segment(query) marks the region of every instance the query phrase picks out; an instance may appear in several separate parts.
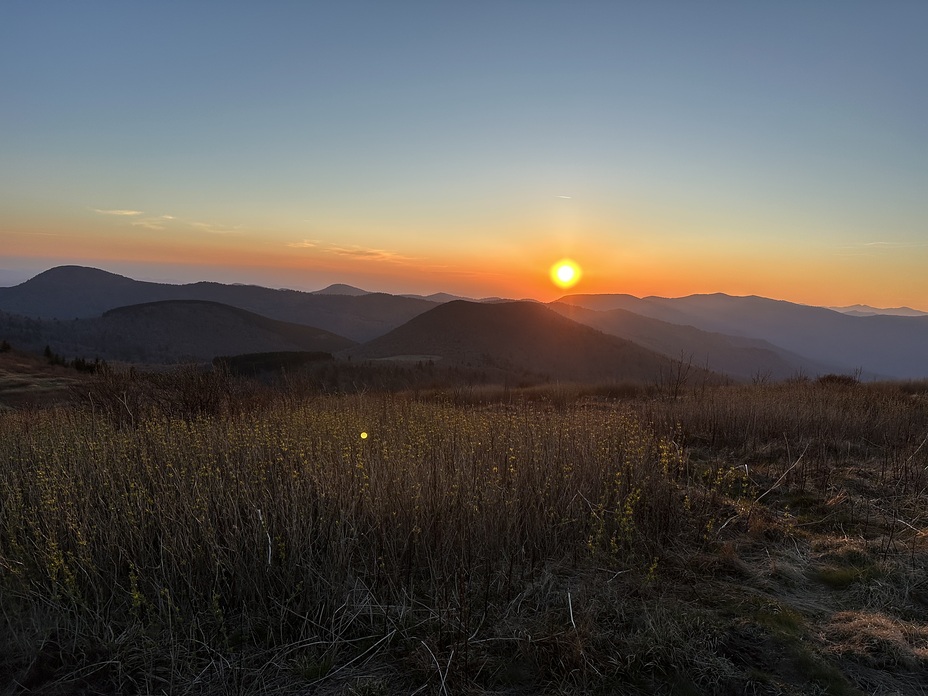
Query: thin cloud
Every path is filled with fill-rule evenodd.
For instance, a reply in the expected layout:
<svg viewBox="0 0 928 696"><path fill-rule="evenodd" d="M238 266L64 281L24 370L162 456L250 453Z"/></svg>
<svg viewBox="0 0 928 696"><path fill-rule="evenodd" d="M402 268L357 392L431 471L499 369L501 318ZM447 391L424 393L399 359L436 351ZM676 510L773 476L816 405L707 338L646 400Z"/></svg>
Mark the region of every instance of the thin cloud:
<svg viewBox="0 0 928 696"><path fill-rule="evenodd" d="M136 216L144 214L144 212L140 211L124 209L114 209L110 210L98 209L92 209L96 212L101 214L119 216Z"/></svg>
<svg viewBox="0 0 928 696"><path fill-rule="evenodd" d="M388 250L359 246L361 245L342 246L327 244L319 240L305 239L305 240L287 243L287 247L294 248L316 249L321 252L363 260L397 263L406 263L416 260L412 257L405 256Z"/></svg>
<svg viewBox="0 0 928 696"><path fill-rule="evenodd" d="M164 218L147 218L140 220L132 221L131 225L135 227L141 227L147 229L160 231L165 229L164 225L159 222Z"/></svg>
<svg viewBox="0 0 928 696"><path fill-rule="evenodd" d="M185 225L210 234L221 235L233 235L242 233L241 225L230 227L208 222L185 220L169 214L152 215L130 221L132 226L153 230L164 230L167 223ZM144 211L125 209L91 209L98 213L111 216L136 218L145 215Z"/></svg>
<svg viewBox="0 0 928 696"><path fill-rule="evenodd" d="M837 247L839 249L854 252L862 253L885 250L911 249L914 248L924 248L928 247L928 242L903 242L881 241L876 241L872 242L865 242L857 244L841 245Z"/></svg>
<svg viewBox="0 0 928 696"><path fill-rule="evenodd" d="M572 199L572 196L562 195L557 195L556 198L563 199Z"/></svg>
<svg viewBox="0 0 928 696"><path fill-rule="evenodd" d="M228 228L213 224L214 223L198 222L188 222L187 224L210 234L224 235L231 234L240 234L241 230L237 227L233 228Z"/></svg>
<svg viewBox="0 0 928 696"><path fill-rule="evenodd" d="M414 260L413 259L387 250L368 248L355 245L350 247L330 247L328 251L335 254L352 257L365 260L395 262L398 263Z"/></svg>
<svg viewBox="0 0 928 696"><path fill-rule="evenodd" d="M890 248L894 249L899 248L915 248L928 247L928 243L920 242L885 242L881 241L879 242L868 242L863 244L862 246L872 248Z"/></svg>

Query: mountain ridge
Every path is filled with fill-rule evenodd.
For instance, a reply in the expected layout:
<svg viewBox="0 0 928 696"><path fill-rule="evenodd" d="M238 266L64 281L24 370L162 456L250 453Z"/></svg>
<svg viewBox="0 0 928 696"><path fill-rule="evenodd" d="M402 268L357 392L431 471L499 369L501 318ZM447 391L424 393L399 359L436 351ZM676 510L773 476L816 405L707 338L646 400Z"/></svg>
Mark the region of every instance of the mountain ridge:
<svg viewBox="0 0 928 696"><path fill-rule="evenodd" d="M578 322L633 342L667 356L691 361L695 364L741 379L762 379L781 380L800 374L822 374L845 370L843 366L815 361L778 347L768 341L701 330L695 327L667 322L620 309L602 311L556 302L548 305L555 311Z"/></svg>
<svg viewBox="0 0 928 696"><path fill-rule="evenodd" d="M760 297L713 293L674 298L652 296L640 298L627 294L569 294L548 305L561 314L573 313L580 322L671 357L691 355L696 362L743 379L757 374L783 379L789 373L858 372L866 378L910 379L928 377L928 314L915 316L886 313L909 308L869 313L865 304L837 310ZM116 307L166 301L209 301L245 310L269 319L319 328L360 344L385 335L443 303L466 301L442 292L425 297L371 292L343 284L333 284L320 291L308 292L202 281L183 285L139 281L101 269L72 265L51 268L12 288L0 288L0 310L23 317L51 319L98 318ZM480 304L507 304L513 301L486 297ZM601 314L585 314L565 307L578 307Z"/></svg>
<svg viewBox="0 0 928 696"><path fill-rule="evenodd" d="M39 352L47 345L53 352L67 356L150 363L205 362L219 355L284 351L335 352L353 346L355 342L322 329L270 319L251 312L219 303L194 300L167 300L115 308L98 317L66 321L34 320L0 312L0 333L12 344Z"/></svg>
<svg viewBox="0 0 928 696"><path fill-rule="evenodd" d="M429 355L460 364L513 371L521 370L553 379L607 381L658 382L678 368L675 361L624 339L607 334L562 316L543 304L530 302L481 303L457 300L435 307L385 335L342 353L356 359L391 359L413 354ZM722 379L699 368L687 366L703 378Z"/></svg>
<svg viewBox="0 0 928 696"><path fill-rule="evenodd" d="M928 376L928 316L916 317L882 315L876 316L852 316L831 309L754 296L732 296L717 292L710 295L694 295L678 298L637 298L627 295L570 295L560 298L562 302L599 310L619 308L674 324L687 325L706 331L765 340L780 348L822 363L836 365L847 372L857 370L894 379L922 378Z"/></svg>
<svg viewBox="0 0 928 696"><path fill-rule="evenodd" d="M906 306L891 308L879 308L861 304L839 307L828 307L826 308L846 314L857 316L870 316L879 315L916 317L921 316L928 316L928 312L914 309Z"/></svg>
<svg viewBox="0 0 928 696"><path fill-rule="evenodd" d="M247 310L272 319L312 326L361 342L382 334L436 305L426 300L401 297L380 293L367 293L362 295L318 294L294 290L280 290L248 285L233 285L204 281L181 285L139 281L98 269L79 266L59 266L44 272L25 282L11 288L0 288L0 310L31 318L58 319L93 318L118 307L167 300L194 300L211 301Z"/></svg>

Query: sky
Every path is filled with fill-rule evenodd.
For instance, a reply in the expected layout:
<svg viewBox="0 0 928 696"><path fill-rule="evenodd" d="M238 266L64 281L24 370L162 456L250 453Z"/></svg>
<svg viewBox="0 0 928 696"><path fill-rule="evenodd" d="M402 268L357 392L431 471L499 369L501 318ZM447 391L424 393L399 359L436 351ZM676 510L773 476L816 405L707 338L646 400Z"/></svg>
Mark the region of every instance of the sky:
<svg viewBox="0 0 928 696"><path fill-rule="evenodd" d="M674 297L698 293L752 294L816 305L928 306L928 2L918 1L638 2L511 0L452 2L69 2L12 0L4 4L0 24L0 285L12 285L57 264L89 265L144 280L190 282L203 279L315 290L339 281L374 291L554 299L565 293L548 278L552 262L571 257L583 272L572 292L611 292Z"/></svg>

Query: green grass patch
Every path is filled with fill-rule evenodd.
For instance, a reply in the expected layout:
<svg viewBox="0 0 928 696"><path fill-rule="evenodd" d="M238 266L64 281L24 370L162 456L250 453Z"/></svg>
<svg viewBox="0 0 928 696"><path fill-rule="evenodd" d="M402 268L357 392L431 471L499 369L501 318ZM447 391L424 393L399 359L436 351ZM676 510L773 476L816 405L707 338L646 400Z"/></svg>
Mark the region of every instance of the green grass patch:
<svg viewBox="0 0 928 696"><path fill-rule="evenodd" d="M801 614L787 607L775 604L771 607L762 609L756 612L754 618L757 623L776 635L785 638L797 638L803 634L806 622Z"/></svg>
<svg viewBox="0 0 928 696"><path fill-rule="evenodd" d="M811 570L809 574L813 580L834 590L843 590L847 589L856 583L867 583L881 576L882 572L878 565L870 563L862 565L853 564L845 565L837 565L831 564L819 566Z"/></svg>
<svg viewBox="0 0 928 696"><path fill-rule="evenodd" d="M806 646L796 643L791 646L796 664L799 670L806 675L809 681L815 684L826 694L830 696L865 696L863 692L857 689L844 675L838 668L812 653Z"/></svg>

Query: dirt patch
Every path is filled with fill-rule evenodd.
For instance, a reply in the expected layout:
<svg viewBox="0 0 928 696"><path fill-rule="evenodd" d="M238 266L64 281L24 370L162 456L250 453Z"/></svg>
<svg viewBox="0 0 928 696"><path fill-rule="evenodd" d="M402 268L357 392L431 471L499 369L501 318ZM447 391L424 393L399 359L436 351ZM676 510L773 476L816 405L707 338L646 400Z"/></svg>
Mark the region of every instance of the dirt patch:
<svg viewBox="0 0 928 696"><path fill-rule="evenodd" d="M87 376L61 365L52 365L40 356L14 351L0 353L0 410L43 407L68 400L71 389Z"/></svg>

